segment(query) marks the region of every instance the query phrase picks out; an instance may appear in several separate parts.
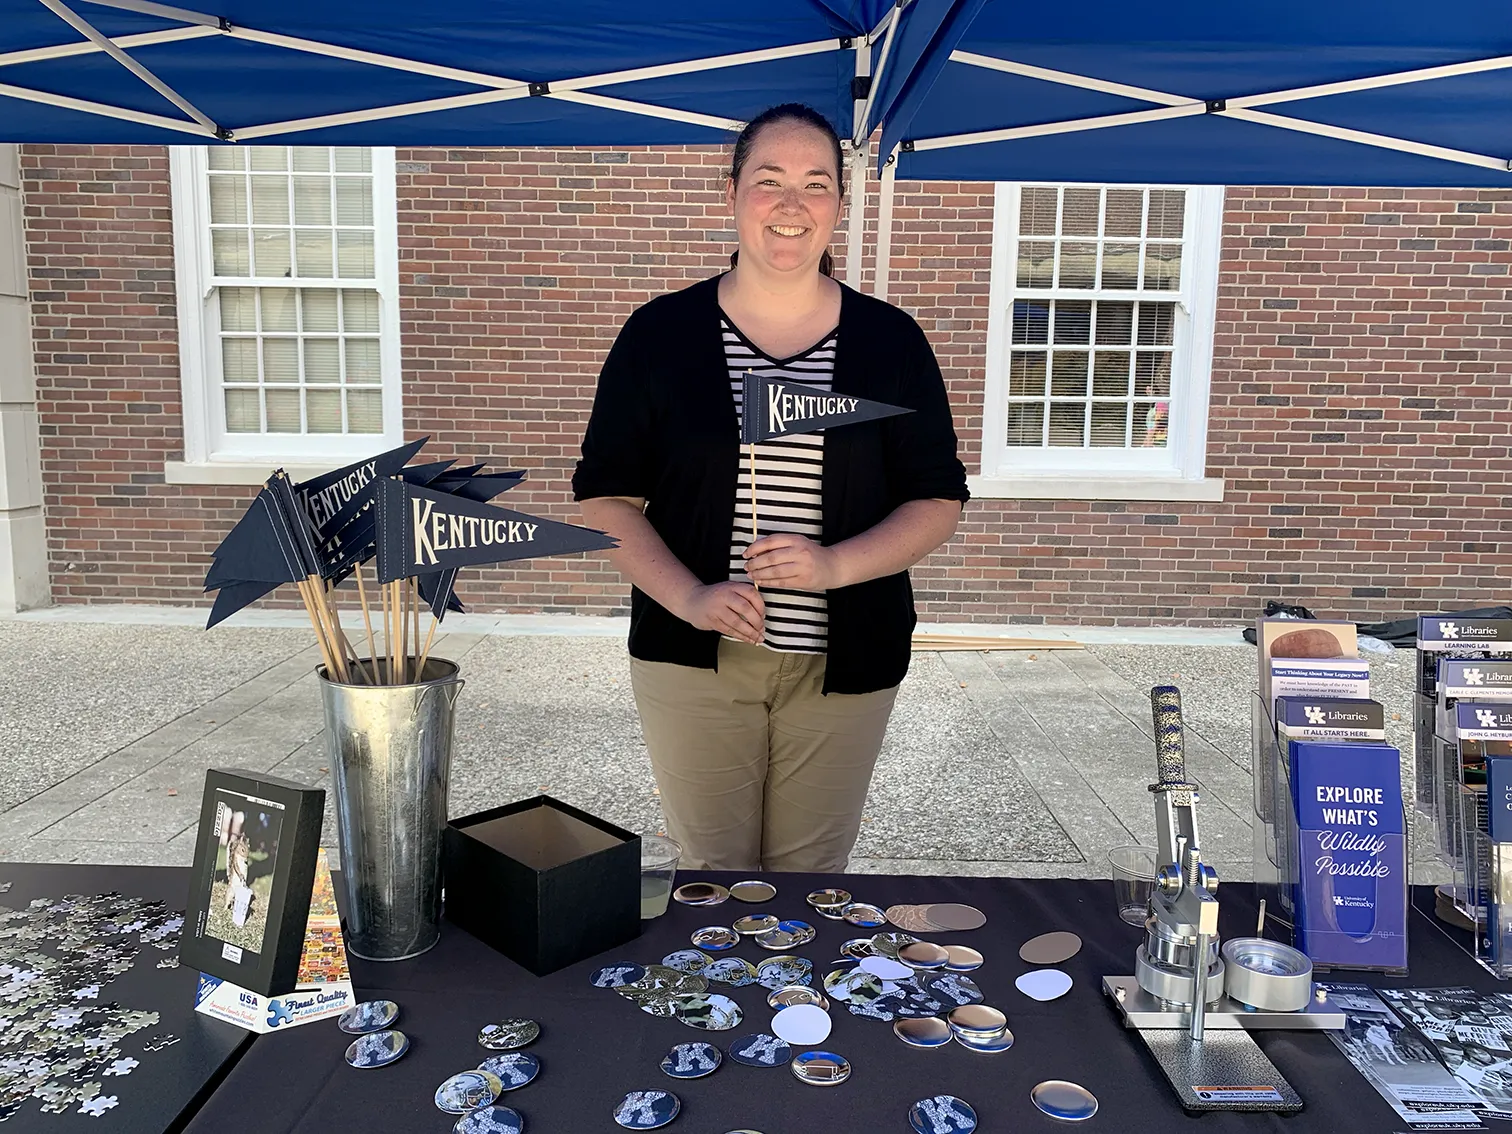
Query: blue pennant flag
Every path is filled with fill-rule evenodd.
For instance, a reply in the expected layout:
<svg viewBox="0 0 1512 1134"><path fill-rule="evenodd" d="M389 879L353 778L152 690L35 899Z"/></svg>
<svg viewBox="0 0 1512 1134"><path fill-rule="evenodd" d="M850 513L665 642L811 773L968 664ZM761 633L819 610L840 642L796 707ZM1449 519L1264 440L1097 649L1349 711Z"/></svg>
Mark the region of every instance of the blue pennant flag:
<svg viewBox="0 0 1512 1134"><path fill-rule="evenodd" d="M373 481L399 472L427 441L427 437L297 484L294 493L308 515L320 542L330 539L362 509L371 498L371 494L365 490Z"/></svg>
<svg viewBox="0 0 1512 1134"><path fill-rule="evenodd" d="M214 590L233 583L279 583L299 581L319 572L320 560L309 521L304 511L296 502L289 479L280 471L266 483L243 516L214 552L214 560L205 578L205 590Z"/></svg>
<svg viewBox="0 0 1512 1134"><path fill-rule="evenodd" d="M378 579L385 583L417 575L432 574L458 567L616 548L617 541L598 531L536 517L413 485L392 477L377 484L376 530Z"/></svg>
<svg viewBox="0 0 1512 1134"><path fill-rule="evenodd" d="M442 572L416 576L416 583L421 599L428 604L431 612L438 622L444 619L445 614L450 611L465 613L463 605L453 592L457 571L455 567Z"/></svg>
<svg viewBox="0 0 1512 1134"><path fill-rule="evenodd" d="M218 589L205 629L210 629L235 613L275 590L281 584L277 582L248 582L246 583L228 583Z"/></svg>
<svg viewBox="0 0 1512 1134"><path fill-rule="evenodd" d="M913 410L847 395L837 394L800 383L754 374L748 370L743 377L742 415L740 443L747 444L761 442L776 437L807 433L904 414Z"/></svg>

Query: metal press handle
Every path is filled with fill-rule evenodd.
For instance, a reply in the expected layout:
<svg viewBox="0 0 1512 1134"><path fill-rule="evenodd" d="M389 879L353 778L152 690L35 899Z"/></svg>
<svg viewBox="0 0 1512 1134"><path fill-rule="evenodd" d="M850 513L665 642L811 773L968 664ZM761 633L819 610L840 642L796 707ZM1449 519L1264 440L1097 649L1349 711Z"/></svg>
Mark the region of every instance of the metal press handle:
<svg viewBox="0 0 1512 1134"><path fill-rule="evenodd" d="M1159 785L1177 785L1186 783L1184 743L1180 691L1176 686L1164 685L1152 687L1150 694L1156 743Z"/></svg>

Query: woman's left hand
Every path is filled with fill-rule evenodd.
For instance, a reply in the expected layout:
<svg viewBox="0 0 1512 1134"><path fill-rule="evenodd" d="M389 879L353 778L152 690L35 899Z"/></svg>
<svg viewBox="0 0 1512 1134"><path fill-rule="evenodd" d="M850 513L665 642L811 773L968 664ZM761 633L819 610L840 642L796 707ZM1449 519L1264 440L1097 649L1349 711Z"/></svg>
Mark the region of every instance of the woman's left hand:
<svg viewBox="0 0 1512 1134"><path fill-rule="evenodd" d="M779 533L757 539L745 551L746 572L757 585L796 590L823 592L840 585L838 556L835 551L799 534Z"/></svg>

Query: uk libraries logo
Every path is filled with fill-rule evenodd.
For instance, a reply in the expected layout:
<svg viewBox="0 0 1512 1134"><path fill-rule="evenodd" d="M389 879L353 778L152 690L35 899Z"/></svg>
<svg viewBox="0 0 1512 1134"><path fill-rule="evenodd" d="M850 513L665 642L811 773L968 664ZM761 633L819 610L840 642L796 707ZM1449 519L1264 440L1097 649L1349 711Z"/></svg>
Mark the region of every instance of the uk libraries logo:
<svg viewBox="0 0 1512 1134"><path fill-rule="evenodd" d="M1321 707L1313 706L1304 706L1304 710L1308 723L1314 725L1322 725L1326 723L1326 713Z"/></svg>
<svg viewBox="0 0 1512 1134"><path fill-rule="evenodd" d="M1484 684L1484 673L1477 668L1471 668L1464 671L1463 676L1466 684L1476 686Z"/></svg>
<svg viewBox="0 0 1512 1134"><path fill-rule="evenodd" d="M1441 620L1438 624L1439 633L1446 639L1454 639L1459 637L1459 626L1453 622L1442 622Z"/></svg>
<svg viewBox="0 0 1512 1134"><path fill-rule="evenodd" d="M1475 710L1478 721L1481 727L1486 728L1494 728L1498 726L1498 720L1496 712L1489 710L1478 709Z"/></svg>

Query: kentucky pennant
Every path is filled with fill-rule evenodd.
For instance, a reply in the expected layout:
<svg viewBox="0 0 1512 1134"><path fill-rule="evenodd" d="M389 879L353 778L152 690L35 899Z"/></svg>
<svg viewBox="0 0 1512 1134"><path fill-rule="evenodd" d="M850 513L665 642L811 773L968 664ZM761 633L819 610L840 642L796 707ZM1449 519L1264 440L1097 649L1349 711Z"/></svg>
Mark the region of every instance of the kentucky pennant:
<svg viewBox="0 0 1512 1134"><path fill-rule="evenodd" d="M787 435L801 434L914 412L909 409L818 389L804 384L753 374L748 370L744 375L741 431L740 444L749 444Z"/></svg>
<svg viewBox="0 0 1512 1134"><path fill-rule="evenodd" d="M308 515L320 541L324 542L351 520L371 497L363 490L376 479L387 477L400 471L429 438L421 439L376 456L332 471L294 486L294 493Z"/></svg>
<svg viewBox="0 0 1512 1134"><path fill-rule="evenodd" d="M522 471L472 475L458 478L450 474L437 479L430 487L449 494L481 502L486 502L519 484L527 475Z"/></svg>
<svg viewBox="0 0 1512 1134"><path fill-rule="evenodd" d="M302 512L294 505L287 478L275 475L259 493L241 519L214 552L214 560L205 578L205 590L214 590L231 583L253 582L274 584L299 581L314 573L306 553L314 550L309 538L309 526Z"/></svg>
<svg viewBox="0 0 1512 1134"><path fill-rule="evenodd" d="M536 517L425 488L419 488L393 478L378 481L376 516L377 565L379 581L385 583L415 575L433 573L463 566L616 548L618 542L601 532Z"/></svg>
<svg viewBox="0 0 1512 1134"><path fill-rule="evenodd" d="M428 606L433 616L439 623L448 611L465 612L463 605L454 593L454 587L457 569L452 568L442 572L415 576L420 597Z"/></svg>
<svg viewBox="0 0 1512 1134"><path fill-rule="evenodd" d="M270 593L281 584L277 582L249 582L247 583L228 583L218 589L206 626L207 630L254 602Z"/></svg>

